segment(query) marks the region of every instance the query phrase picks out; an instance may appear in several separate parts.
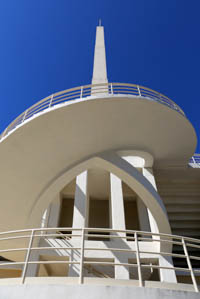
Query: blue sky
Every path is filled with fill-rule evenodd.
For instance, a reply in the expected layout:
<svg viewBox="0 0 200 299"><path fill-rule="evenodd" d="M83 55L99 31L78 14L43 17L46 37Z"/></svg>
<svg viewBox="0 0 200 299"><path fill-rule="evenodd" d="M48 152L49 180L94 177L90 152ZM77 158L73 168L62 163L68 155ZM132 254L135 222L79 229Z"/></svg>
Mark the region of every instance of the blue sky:
<svg viewBox="0 0 200 299"><path fill-rule="evenodd" d="M200 141L200 118L199 114L200 102L199 88L200 78L200 0L194 0L98 0L0 0L0 7L0 131L1 131L15 118L28 107L43 98L55 92L80 85L91 83L95 34L95 28L100 17L105 28L105 33L107 56L108 78L110 82L116 82L135 83L149 87L166 95L176 102L184 111L196 130L197 135ZM200 152L200 145L196 150Z"/></svg>

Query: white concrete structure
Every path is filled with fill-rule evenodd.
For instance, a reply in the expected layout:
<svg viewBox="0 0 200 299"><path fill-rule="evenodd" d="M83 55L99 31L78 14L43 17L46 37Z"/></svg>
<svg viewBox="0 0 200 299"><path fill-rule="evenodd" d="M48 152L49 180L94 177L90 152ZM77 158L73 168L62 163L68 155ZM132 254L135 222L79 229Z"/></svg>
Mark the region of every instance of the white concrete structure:
<svg viewBox="0 0 200 299"><path fill-rule="evenodd" d="M199 298L200 268L200 225L199 221L200 203L200 170L189 159L193 156L196 145L196 133L181 108L165 96L148 88L132 84L116 83L108 83L107 76L104 36L104 27L97 26L92 84L52 94L24 112L2 133L0 141L0 185L1 204L0 217L1 221L0 230L0 297L11 298L25 297L54 298L56 293L61 298L66 298L66 293L73 298L99 297L112 298L136 296L140 298L158 298L162 296L180 298Z"/></svg>

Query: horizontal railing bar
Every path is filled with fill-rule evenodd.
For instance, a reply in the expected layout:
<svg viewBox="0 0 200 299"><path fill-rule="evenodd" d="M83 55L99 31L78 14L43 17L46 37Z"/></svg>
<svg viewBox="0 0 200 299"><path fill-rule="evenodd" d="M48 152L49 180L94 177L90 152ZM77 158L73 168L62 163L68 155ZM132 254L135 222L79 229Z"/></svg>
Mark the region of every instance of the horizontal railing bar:
<svg viewBox="0 0 200 299"><path fill-rule="evenodd" d="M22 236L17 236L2 238L0 238L0 243L2 241L6 241L16 239L30 238L30 235L26 235Z"/></svg>
<svg viewBox="0 0 200 299"><path fill-rule="evenodd" d="M111 251L124 252L128 252L135 253L136 251L131 249L127 249L113 248L106 248L90 247L85 247L84 250L87 251L94 251L92 250L97 251Z"/></svg>
<svg viewBox="0 0 200 299"><path fill-rule="evenodd" d="M0 263L0 267L3 266L16 265L23 265L26 263L24 262L7 262L3 263Z"/></svg>
<svg viewBox="0 0 200 299"><path fill-rule="evenodd" d="M182 240L183 237L186 241L191 241L195 243L199 243L200 245L200 240L188 237L184 237L176 235L163 234L147 232L142 231L124 230L105 229L97 228L86 228L84 229L85 231L108 232L134 234L135 232L139 235L155 236L168 238L171 239L175 239ZM56 228L38 228L32 229L36 232L59 231L68 231L66 230L73 231L81 231L81 228L72 228L68 227L64 228L63 227L60 227ZM14 234L14 233L18 234L24 232L30 232L33 230L29 229L23 229L23 230L0 232L0 237L1 235L10 234ZM168 242L172 240L156 239L152 239L153 241L157 242ZM195 244L187 243L187 246L192 246ZM107 236L107 237L111 237L113 235L112 234ZM126 236L127 240L128 239L132 237ZM172 241L174 243L177 241ZM42 233L41 236L43 236ZM96 235L99 236L101 235Z"/></svg>
<svg viewBox="0 0 200 299"><path fill-rule="evenodd" d="M119 238L122 239L129 239L134 240L134 237L123 236L111 235L113 234L105 235L93 234L89 234L85 233L85 237L89 237L100 238L104 238L111 239L109 238L116 239L114 238L119 239Z"/></svg>
<svg viewBox="0 0 200 299"><path fill-rule="evenodd" d="M142 253L145 254L152 254L156 255L154 254L164 256L169 256L181 258L186 258L186 256L182 254L177 254L165 252L156 252L144 251L140 251L141 255Z"/></svg>
<svg viewBox="0 0 200 299"><path fill-rule="evenodd" d="M196 260L200 260L200 257L194 256L189 256L190 259Z"/></svg>
<svg viewBox="0 0 200 299"><path fill-rule="evenodd" d="M62 234L56 233L58 234L46 234L38 235L34 235L34 237L42 237L40 238L45 237L43 238L50 237L55 237L67 239L71 239L73 236L73 238L76 237L81 237L81 235L77 235L73 234L74 235L70 234Z"/></svg>
<svg viewBox="0 0 200 299"><path fill-rule="evenodd" d="M26 248L10 248L12 249L8 248L10 249L2 249L1 248L0 253L9 252L21 251L25 251L28 249Z"/></svg>
<svg viewBox="0 0 200 299"><path fill-rule="evenodd" d="M137 91L138 94L138 88L136 87L131 87L133 86L128 87L124 86L113 86L113 91L118 90L124 90Z"/></svg>
<svg viewBox="0 0 200 299"><path fill-rule="evenodd" d="M58 102L62 102L66 99L75 98L80 98L80 92L82 91L77 92L79 93L75 93L71 95L67 94L63 95L63 96L58 98L58 97L52 99L54 100L51 102L55 103Z"/></svg>
<svg viewBox="0 0 200 299"><path fill-rule="evenodd" d="M27 264L79 264L79 262L73 261L31 261L27 262Z"/></svg>
<svg viewBox="0 0 200 299"><path fill-rule="evenodd" d="M37 107L34 109L30 111L28 111L24 120L24 121L29 118L35 114L39 113L41 111L45 111L48 107L49 109L49 103L45 103L44 105Z"/></svg>
<svg viewBox="0 0 200 299"><path fill-rule="evenodd" d="M121 263L108 262L104 262L88 261L84 261L83 263L84 265L88 265L93 264L91 265L96 265L109 266L107 265L112 266L124 266L133 267L137 267L137 264Z"/></svg>
<svg viewBox="0 0 200 299"><path fill-rule="evenodd" d="M200 249L200 245L193 244L189 243L186 244L188 248L189 247Z"/></svg>
<svg viewBox="0 0 200 299"><path fill-rule="evenodd" d="M53 96L53 101L56 100L64 98L66 96L80 95L81 91L81 89L80 89L70 92L65 93L58 96Z"/></svg>
<svg viewBox="0 0 200 299"><path fill-rule="evenodd" d="M138 95L137 91L133 92L123 90L125 91L121 92L121 90L117 91L119 90L115 90L114 89L113 94L119 94L123 96L123 94L133 95L139 97L139 93Z"/></svg>
<svg viewBox="0 0 200 299"><path fill-rule="evenodd" d="M27 112L27 114L34 110L35 110L35 108L41 107L45 105L49 105L51 98L50 98L47 100L43 101L38 104L39 105L33 106L31 107L26 110Z"/></svg>
<svg viewBox="0 0 200 299"><path fill-rule="evenodd" d="M54 247L31 247L31 250L39 251L40 250L79 250L82 248L80 247L68 247L56 246Z"/></svg>
<svg viewBox="0 0 200 299"><path fill-rule="evenodd" d="M145 265L141 264L141 267L144 268L150 268L161 269L170 270L181 271L185 272L189 272L191 271L187 268L173 267L175 266L169 267L165 266L153 265Z"/></svg>

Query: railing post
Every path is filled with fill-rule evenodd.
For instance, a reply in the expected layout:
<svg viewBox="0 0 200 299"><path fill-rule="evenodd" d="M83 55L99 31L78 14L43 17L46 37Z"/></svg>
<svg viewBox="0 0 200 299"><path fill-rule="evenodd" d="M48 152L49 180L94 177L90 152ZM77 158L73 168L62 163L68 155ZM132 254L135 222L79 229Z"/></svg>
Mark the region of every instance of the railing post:
<svg viewBox="0 0 200 299"><path fill-rule="evenodd" d="M29 260L31 249L33 241L34 234L34 230L31 230L31 233L29 243L27 250L26 258L25 259L25 263L23 268L22 277L22 283L23 285L26 275L26 273Z"/></svg>
<svg viewBox="0 0 200 299"><path fill-rule="evenodd" d="M24 113L23 120L22 118L22 123L25 121L27 113L29 109L27 109Z"/></svg>
<svg viewBox="0 0 200 299"><path fill-rule="evenodd" d="M141 93L139 85L137 85L138 93L139 96L141 96Z"/></svg>
<svg viewBox="0 0 200 299"><path fill-rule="evenodd" d="M83 95L83 86L81 86L80 97L81 99Z"/></svg>
<svg viewBox="0 0 200 299"><path fill-rule="evenodd" d="M134 235L135 239L136 255L137 264L138 272L139 286L141 287L143 286L142 277L141 267L140 258L139 250L138 239L137 232L135 232Z"/></svg>
<svg viewBox="0 0 200 299"><path fill-rule="evenodd" d="M195 160L194 156L192 156L193 164L196 164L196 160Z"/></svg>
<svg viewBox="0 0 200 299"><path fill-rule="evenodd" d="M53 101L53 97L54 95L52 93L51 98L49 104L49 109L51 106Z"/></svg>
<svg viewBox="0 0 200 299"><path fill-rule="evenodd" d="M3 132L1 136L1 140L6 134L8 129L8 126Z"/></svg>
<svg viewBox="0 0 200 299"><path fill-rule="evenodd" d="M186 256L186 260L187 260L188 267L190 271L191 276L195 291L195 292L199 292L198 286L196 280L193 270L191 262L189 257L187 248L184 238L182 238L182 242L185 256Z"/></svg>
<svg viewBox="0 0 200 299"><path fill-rule="evenodd" d="M83 282L83 274L84 258L84 246L85 234L85 230L83 227L82 231L81 244L80 260L80 271L79 280L79 284L82 284Z"/></svg>
<svg viewBox="0 0 200 299"><path fill-rule="evenodd" d="M111 90L111 94L113 94L113 83L111 83L110 86Z"/></svg>

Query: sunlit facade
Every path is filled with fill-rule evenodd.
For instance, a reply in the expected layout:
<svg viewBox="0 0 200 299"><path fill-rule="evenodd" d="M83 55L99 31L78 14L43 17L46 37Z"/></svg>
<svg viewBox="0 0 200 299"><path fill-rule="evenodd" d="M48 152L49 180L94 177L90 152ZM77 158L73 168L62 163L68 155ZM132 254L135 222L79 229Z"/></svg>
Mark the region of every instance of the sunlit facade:
<svg viewBox="0 0 200 299"><path fill-rule="evenodd" d="M199 298L200 270L200 181L199 155L194 155L197 140L195 130L180 107L166 96L145 87L134 84L118 83L110 83L107 78L106 57L103 26L99 25L96 31L96 36L93 75L91 84L66 90L50 95L25 111L1 134L0 145L0 182L1 207L0 214L1 223L0 242L0 296L4 295L8 298L44 296L38 298L66 298L66 294L72 298L119 298L123 297L154 298L168 297L173 298Z"/></svg>

